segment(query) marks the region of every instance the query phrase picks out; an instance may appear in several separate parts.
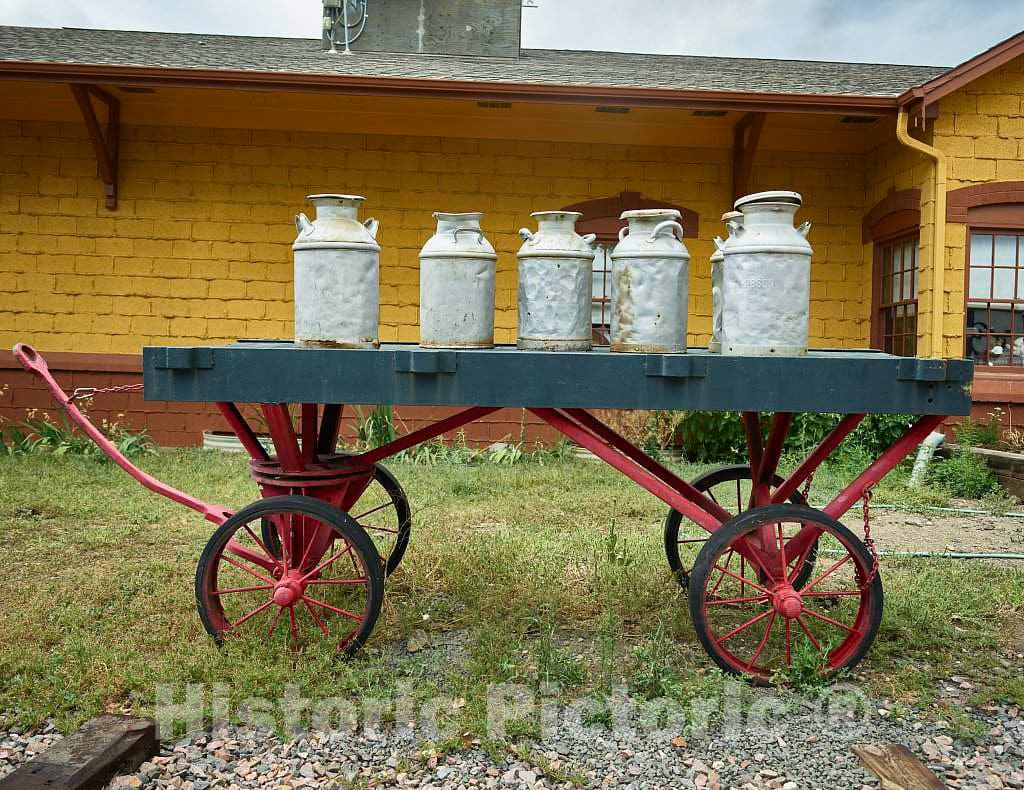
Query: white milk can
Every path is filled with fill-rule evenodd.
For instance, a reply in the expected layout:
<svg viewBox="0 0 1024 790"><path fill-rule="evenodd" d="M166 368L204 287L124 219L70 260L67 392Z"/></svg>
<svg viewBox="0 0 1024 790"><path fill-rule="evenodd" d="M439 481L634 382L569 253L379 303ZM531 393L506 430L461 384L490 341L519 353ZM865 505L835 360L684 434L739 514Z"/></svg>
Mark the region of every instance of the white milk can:
<svg viewBox="0 0 1024 790"><path fill-rule="evenodd" d="M721 349L722 303L722 264L724 260L723 248L724 244L723 240L716 236L714 242L716 249L710 258L711 270L712 298L712 336L708 346L708 351L712 353L719 353ZM736 221L741 224L743 213L735 211L723 213L722 222Z"/></svg>
<svg viewBox="0 0 1024 790"><path fill-rule="evenodd" d="M437 222L437 232L426 242L420 254L420 346L435 348L488 348L494 345L496 266L497 256L493 247L484 236L480 226L481 213L437 213L433 215Z"/></svg>
<svg viewBox="0 0 1024 790"><path fill-rule="evenodd" d="M520 349L558 351L589 351L592 346L592 276L596 237L593 233L581 238L575 231L575 224L581 214L577 212L552 211L532 213L539 225L536 234L525 228L519 231L524 243L518 253L518 345Z"/></svg>
<svg viewBox="0 0 1024 790"><path fill-rule="evenodd" d="M379 225L374 218L361 224L356 217L364 198L359 196L323 194L309 196L309 200L317 209L314 223L301 213L295 218L299 234L293 246L295 277L295 340L298 345L349 348L379 347L378 330L379 304L379 246L375 240Z"/></svg>
<svg viewBox="0 0 1024 790"><path fill-rule="evenodd" d="M683 242L683 228L679 222L680 212L673 209L644 209L624 212L620 217L629 224L619 232L619 242L611 253L611 298L610 351L617 352L662 353L686 353L690 256Z"/></svg>
<svg viewBox="0 0 1024 790"><path fill-rule="evenodd" d="M795 229L793 219L803 200L797 192L773 191L749 195L736 201L735 208L743 213L742 222L732 221L728 223L731 236L723 245L721 353L726 355L793 356L806 354L808 345L811 248L806 238L811 226L808 222Z"/></svg>

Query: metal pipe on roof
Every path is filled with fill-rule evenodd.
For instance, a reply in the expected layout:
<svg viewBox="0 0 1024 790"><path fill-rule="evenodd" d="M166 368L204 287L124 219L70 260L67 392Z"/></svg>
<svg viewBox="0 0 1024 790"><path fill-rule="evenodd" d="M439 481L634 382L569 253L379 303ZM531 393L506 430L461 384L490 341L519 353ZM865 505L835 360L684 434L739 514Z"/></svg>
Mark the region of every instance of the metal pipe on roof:
<svg viewBox="0 0 1024 790"><path fill-rule="evenodd" d="M905 108L900 108L897 117L896 132L898 140L904 145L923 154L934 161L935 206L933 219L932 262L933 273L932 282L932 336L929 356L939 358L944 357L943 344L944 302L945 302L944 279L946 264L945 234L946 228L947 182L947 167L945 154L937 148L928 145L910 136L908 129L908 114Z"/></svg>

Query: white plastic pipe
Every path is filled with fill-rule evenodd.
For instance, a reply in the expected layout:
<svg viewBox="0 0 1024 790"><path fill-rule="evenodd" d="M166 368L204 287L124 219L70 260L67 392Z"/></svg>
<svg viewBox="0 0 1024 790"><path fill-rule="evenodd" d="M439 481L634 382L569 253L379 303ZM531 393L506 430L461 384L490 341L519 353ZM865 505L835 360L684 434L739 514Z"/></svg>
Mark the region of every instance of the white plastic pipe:
<svg viewBox="0 0 1024 790"><path fill-rule="evenodd" d="M909 488L920 488L925 480L929 464L936 450L945 440L944 434L937 432L932 432L920 445L910 478L909 483Z"/></svg>

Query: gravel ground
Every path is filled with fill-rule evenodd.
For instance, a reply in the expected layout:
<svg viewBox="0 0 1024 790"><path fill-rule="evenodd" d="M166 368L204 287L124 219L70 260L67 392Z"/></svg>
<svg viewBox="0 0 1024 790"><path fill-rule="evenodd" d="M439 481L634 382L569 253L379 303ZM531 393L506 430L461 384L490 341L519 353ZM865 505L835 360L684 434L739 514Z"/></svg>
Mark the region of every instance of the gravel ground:
<svg viewBox="0 0 1024 790"><path fill-rule="evenodd" d="M458 754L440 755L424 750L414 730L389 726L377 731L313 733L285 742L263 731L231 727L164 745L160 754L134 774L118 777L110 786L204 790L208 788L265 788L406 786L411 787L533 787L740 788L840 788L877 787L877 782L861 768L849 747L857 743L903 742L952 788L1024 788L1024 716L1018 707L994 706L969 712L983 727L977 743L954 739L946 722L929 722L912 712L902 715L874 700L866 715L823 714L812 699L788 697L790 710L770 731L744 726L731 729L712 726L706 736L686 739L668 729L654 733L562 726L552 738L523 742L499 763L472 741ZM0 778L60 738L51 724L36 733L0 729ZM965 680L956 677L941 685L939 695L961 690ZM758 690L754 699L778 698L773 690Z"/></svg>

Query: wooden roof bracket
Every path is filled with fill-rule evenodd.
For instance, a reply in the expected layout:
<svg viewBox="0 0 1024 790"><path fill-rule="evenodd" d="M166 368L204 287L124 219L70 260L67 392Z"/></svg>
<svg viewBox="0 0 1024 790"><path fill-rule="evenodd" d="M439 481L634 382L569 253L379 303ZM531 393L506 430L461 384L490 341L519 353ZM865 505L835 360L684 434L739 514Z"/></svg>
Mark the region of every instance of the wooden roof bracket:
<svg viewBox="0 0 1024 790"><path fill-rule="evenodd" d="M733 154L733 200L737 199L747 194L754 161L760 138L766 119L766 112L748 112L739 120L734 129Z"/></svg>
<svg viewBox="0 0 1024 790"><path fill-rule="evenodd" d="M95 151L99 176L105 187L106 207L110 210L115 210L117 206L120 124L120 102L116 97L96 86L87 84L69 84L70 89L80 109ZM92 98L97 99L106 105L107 111L106 133L102 130Z"/></svg>

